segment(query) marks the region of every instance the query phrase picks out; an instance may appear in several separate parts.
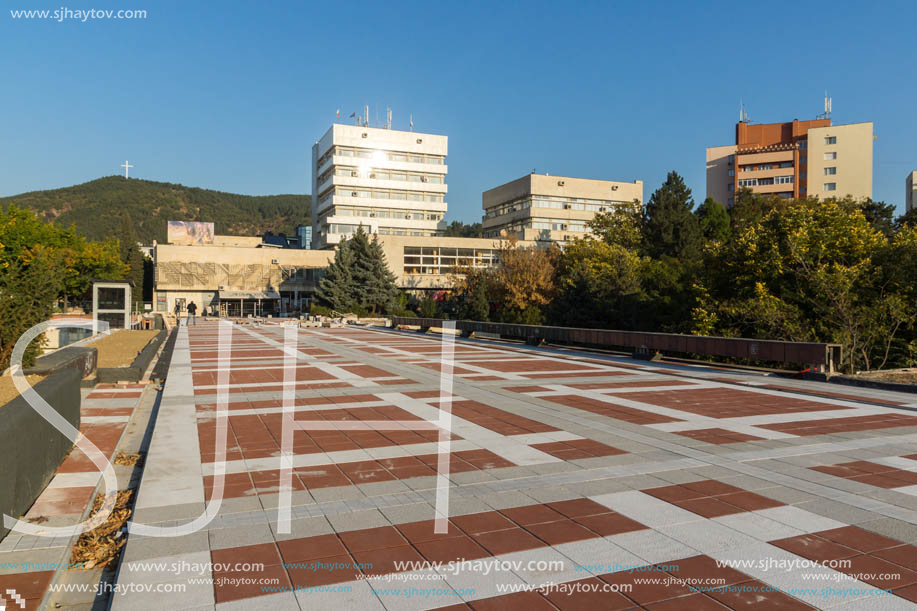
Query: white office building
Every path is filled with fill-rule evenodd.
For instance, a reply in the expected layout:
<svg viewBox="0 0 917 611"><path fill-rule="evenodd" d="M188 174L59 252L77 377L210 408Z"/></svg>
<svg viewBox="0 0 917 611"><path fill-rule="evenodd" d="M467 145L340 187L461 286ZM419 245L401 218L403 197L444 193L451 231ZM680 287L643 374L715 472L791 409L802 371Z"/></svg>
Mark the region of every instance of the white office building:
<svg viewBox="0 0 917 611"><path fill-rule="evenodd" d="M445 228L448 138L446 136L354 125L334 124L312 148L312 248L317 249L333 248L343 236L351 235L361 224L369 232L382 235L419 236L439 236Z"/></svg>

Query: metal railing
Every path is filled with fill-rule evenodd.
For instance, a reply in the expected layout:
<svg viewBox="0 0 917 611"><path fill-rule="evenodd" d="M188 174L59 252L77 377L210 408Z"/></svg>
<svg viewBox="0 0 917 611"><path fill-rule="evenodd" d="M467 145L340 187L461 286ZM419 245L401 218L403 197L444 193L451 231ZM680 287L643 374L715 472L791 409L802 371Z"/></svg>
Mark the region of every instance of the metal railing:
<svg viewBox="0 0 917 611"><path fill-rule="evenodd" d="M636 350L712 356L810 366L820 371L834 372L841 359L841 344L833 344L700 336L662 333L561 327L483 322L459 320L454 321L457 329L466 337L474 333L490 333L505 338L522 339L533 345L542 342L610 348L630 348ZM392 317L392 326L417 326L424 330L442 326L444 319Z"/></svg>

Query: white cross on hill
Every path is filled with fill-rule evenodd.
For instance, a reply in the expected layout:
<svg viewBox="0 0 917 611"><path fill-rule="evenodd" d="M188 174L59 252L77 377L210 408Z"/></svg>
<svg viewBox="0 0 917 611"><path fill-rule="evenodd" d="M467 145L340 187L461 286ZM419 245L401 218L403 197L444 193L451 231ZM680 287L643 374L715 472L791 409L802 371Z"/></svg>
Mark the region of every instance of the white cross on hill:
<svg viewBox="0 0 917 611"><path fill-rule="evenodd" d="M120 166L124 168L125 176L125 178L129 178L128 177L129 168L135 167L132 164L131 166L127 160L126 160L124 164L120 164L122 165Z"/></svg>

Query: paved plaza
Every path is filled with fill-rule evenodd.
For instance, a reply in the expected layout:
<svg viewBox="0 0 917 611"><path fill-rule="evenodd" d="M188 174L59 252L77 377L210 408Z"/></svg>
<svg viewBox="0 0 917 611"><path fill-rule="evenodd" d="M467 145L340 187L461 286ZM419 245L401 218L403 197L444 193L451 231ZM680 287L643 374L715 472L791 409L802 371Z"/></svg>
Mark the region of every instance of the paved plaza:
<svg viewBox="0 0 917 611"><path fill-rule="evenodd" d="M427 424L441 418L441 336L360 327L299 329L295 350L285 349L282 325L235 325L223 352L231 365L221 371L218 323L203 323L178 331L133 517L136 523L175 529L199 518L222 486L218 512L198 531L169 538L130 533L116 582L133 590L113 597L113 610L130 609L528 609L913 609L917 600L917 396L785 379L700 366L654 363L575 350L455 339L452 385L447 533L435 533L439 431ZM293 433L290 533L279 527L285 355L295 357L295 419L306 424ZM218 459L220 378L229 380L225 475L221 478ZM343 424L393 422L373 430ZM165 592L161 584L187 584L183 592Z"/></svg>

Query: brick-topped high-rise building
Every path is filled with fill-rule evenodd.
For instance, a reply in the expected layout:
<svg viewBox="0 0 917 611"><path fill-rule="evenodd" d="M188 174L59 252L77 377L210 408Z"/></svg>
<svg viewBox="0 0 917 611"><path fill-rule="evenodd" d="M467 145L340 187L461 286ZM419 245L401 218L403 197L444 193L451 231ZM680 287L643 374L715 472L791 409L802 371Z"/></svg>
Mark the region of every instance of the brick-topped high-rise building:
<svg viewBox="0 0 917 611"><path fill-rule="evenodd" d="M734 204L735 192L745 186L757 193L796 198L811 196L822 198L850 196L861 198L872 197L873 153L873 124L869 122L833 126L830 117L814 120L764 124L753 124L742 120L736 124L736 144L707 148L706 160L707 176L707 195L728 206Z"/></svg>

